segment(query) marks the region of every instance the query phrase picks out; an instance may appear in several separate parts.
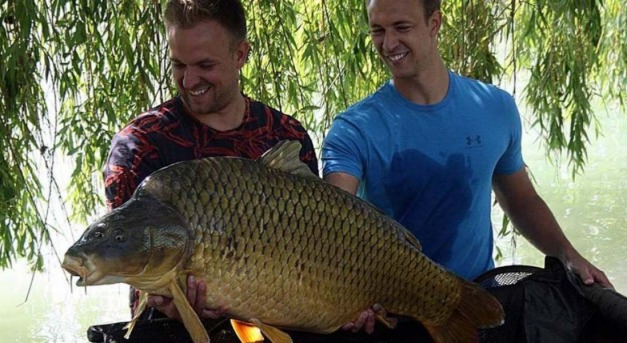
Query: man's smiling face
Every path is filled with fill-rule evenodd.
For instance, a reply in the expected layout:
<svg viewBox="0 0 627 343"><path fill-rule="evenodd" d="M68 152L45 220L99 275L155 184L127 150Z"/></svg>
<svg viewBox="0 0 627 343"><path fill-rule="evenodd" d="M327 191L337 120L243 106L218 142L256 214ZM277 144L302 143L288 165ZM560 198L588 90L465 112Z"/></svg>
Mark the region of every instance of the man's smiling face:
<svg viewBox="0 0 627 343"><path fill-rule="evenodd" d="M218 112L231 102L240 93L239 82L239 72L245 61L248 47L247 42L235 42L231 34L221 25L216 21L206 21L197 24L190 28L183 28L176 26L168 26L168 38L173 77L184 104L195 117Z"/></svg>
<svg viewBox="0 0 627 343"><path fill-rule="evenodd" d="M424 70L429 70L433 55L437 53L437 29L432 21L425 18L423 5L421 0L370 0L367 5L370 34L374 45L380 56L391 72L395 79L411 78L416 77Z"/></svg>

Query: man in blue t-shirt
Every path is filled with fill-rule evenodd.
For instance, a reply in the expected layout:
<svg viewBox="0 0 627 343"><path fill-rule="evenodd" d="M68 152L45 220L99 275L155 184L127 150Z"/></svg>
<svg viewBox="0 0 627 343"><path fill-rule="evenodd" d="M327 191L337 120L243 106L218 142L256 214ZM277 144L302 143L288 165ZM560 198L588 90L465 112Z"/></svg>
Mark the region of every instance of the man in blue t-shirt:
<svg viewBox="0 0 627 343"><path fill-rule="evenodd" d="M439 0L366 0L370 32L373 44L392 75L392 79L373 94L347 109L336 118L323 145L322 154L324 179L328 182L366 199L408 228L420 241L425 254L448 269L467 279L473 279L493 267L493 232L490 217L492 188L498 201L519 231L544 254L555 256L577 273L586 284L597 282L608 287L612 286L605 274L580 255L565 236L550 210L534 189L526 172L521 152L521 124L518 111L513 99L508 93L496 87L457 75L447 70L439 53L437 40L442 21ZM357 331L365 324L366 332L372 332L374 325L373 310L361 314L359 319L345 327Z"/></svg>

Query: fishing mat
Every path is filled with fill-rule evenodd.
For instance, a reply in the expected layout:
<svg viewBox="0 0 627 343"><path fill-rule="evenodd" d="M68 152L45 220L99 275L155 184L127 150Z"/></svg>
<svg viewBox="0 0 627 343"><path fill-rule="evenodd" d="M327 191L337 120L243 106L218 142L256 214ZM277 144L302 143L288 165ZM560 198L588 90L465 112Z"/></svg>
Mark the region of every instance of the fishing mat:
<svg viewBox="0 0 627 343"><path fill-rule="evenodd" d="M502 303L506 316L505 323L497 328L480 330L480 343L612 343L627 342L627 298L617 292L597 286L584 286L576 276L566 270L558 259L547 257L544 268L522 265L499 267L484 274L475 280ZM87 332L89 342L105 343L122 342L191 343L190 338L182 323L164 318L139 320L129 340L124 340L126 322L90 326ZM330 335L324 335L287 331L296 343L332 342L337 343L349 342L388 343L433 342L420 324L406 318L400 318L398 328L391 330L378 323L374 334L353 333L340 330ZM209 334L212 343L240 343L227 320L204 320L203 323Z"/></svg>

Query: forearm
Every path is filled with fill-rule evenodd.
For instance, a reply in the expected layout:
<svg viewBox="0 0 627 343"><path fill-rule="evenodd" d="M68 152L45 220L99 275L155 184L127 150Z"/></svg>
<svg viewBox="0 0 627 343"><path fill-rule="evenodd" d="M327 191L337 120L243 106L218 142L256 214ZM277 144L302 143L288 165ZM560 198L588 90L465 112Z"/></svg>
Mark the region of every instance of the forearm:
<svg viewBox="0 0 627 343"><path fill-rule="evenodd" d="M530 199L516 203L508 203L504 201L500 201L501 205L519 232L539 250L546 255L557 257L563 261L572 255L577 253L559 225L555 217L543 199L540 196L536 195Z"/></svg>
<svg viewBox="0 0 627 343"><path fill-rule="evenodd" d="M355 195L357 191L359 183L358 179L351 175L346 173L340 172L334 172L324 176L324 180L330 184L340 188L344 190L353 195Z"/></svg>
<svg viewBox="0 0 627 343"><path fill-rule="evenodd" d="M544 254L559 258L567 268L575 271L581 278L585 284L591 284L597 282L607 287L613 286L605 274L580 255L567 238L547 205L535 190L524 169L514 174L508 175L495 175L493 179L493 187L498 201L515 226L522 234L526 238Z"/></svg>

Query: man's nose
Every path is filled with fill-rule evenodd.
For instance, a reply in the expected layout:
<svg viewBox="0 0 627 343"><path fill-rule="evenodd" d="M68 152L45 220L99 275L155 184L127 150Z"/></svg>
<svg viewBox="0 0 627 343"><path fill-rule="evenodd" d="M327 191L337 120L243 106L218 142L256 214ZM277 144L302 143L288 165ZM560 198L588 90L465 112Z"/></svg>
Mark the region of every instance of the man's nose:
<svg viewBox="0 0 627 343"><path fill-rule="evenodd" d="M193 68L187 67L183 75L183 79L182 84L185 90L186 89L193 89L193 87L197 84L199 79L198 74L195 70L195 68Z"/></svg>
<svg viewBox="0 0 627 343"><path fill-rule="evenodd" d="M383 43L383 47L385 51L392 51L398 46L399 42L397 35L394 32L390 31L386 31L384 35Z"/></svg>

